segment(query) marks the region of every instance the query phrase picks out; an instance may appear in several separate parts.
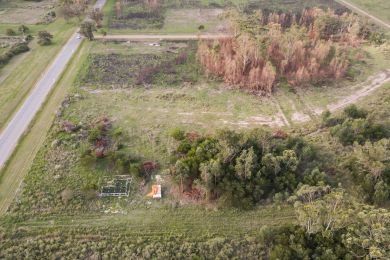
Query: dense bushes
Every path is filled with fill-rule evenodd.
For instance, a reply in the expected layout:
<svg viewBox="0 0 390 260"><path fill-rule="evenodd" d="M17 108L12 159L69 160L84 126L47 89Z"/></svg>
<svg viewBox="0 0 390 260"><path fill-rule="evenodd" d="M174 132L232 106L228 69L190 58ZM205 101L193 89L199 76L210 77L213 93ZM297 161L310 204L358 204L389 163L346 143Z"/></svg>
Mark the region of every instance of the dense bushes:
<svg viewBox="0 0 390 260"><path fill-rule="evenodd" d="M350 105L339 115L333 115L329 112L323 113L323 126L330 128L330 133L340 141L346 148L348 152L341 162L342 168L350 174L348 176L356 186L357 194L367 203L380 205L389 199L390 177L390 166L389 162L390 154L390 147L389 143L390 131L390 125L388 121L384 120L383 116L372 112L370 113L364 109L360 109L355 105Z"/></svg>
<svg viewBox="0 0 390 260"><path fill-rule="evenodd" d="M294 191L299 183L309 183L313 185L325 182L325 175L318 170L319 164L315 148L307 143L303 139L295 137L288 137L284 139L276 137L265 131L255 130L245 133L238 133L230 131L221 131L213 137L205 137L193 138L193 135L184 135L177 131L173 135L178 141L176 152L177 161L170 171L173 177L183 191L197 190L202 194L202 198L212 201L217 201L221 204L247 208L263 200L271 198L276 194L283 197Z"/></svg>
<svg viewBox="0 0 390 260"><path fill-rule="evenodd" d="M4 66L5 65L15 56L21 53L22 53L26 52L30 50L27 43L26 42L22 42L14 45L7 51L4 53L0 55L0 67Z"/></svg>
<svg viewBox="0 0 390 260"><path fill-rule="evenodd" d="M344 77L349 67L349 52L357 46L361 40L360 33L361 28L357 16L349 14L337 15L330 11L325 12L319 9L310 9L305 11L298 17L291 13L276 13L266 14L258 13L244 18L238 13L233 13L230 18L232 22L235 36L213 42L209 41L204 41L199 44L198 58L207 73L220 77L228 84L251 91L258 91L268 94L272 93L276 85L284 82L294 87L299 87L303 85L317 83L331 79L339 79Z"/></svg>
<svg viewBox="0 0 390 260"><path fill-rule="evenodd" d="M353 153L345 163L345 167L350 173L355 184L358 188L358 194L368 203L373 203L380 205L385 202L390 198L389 194L390 186L390 139L384 139L377 142L367 142L363 145L355 144Z"/></svg>
<svg viewBox="0 0 390 260"><path fill-rule="evenodd" d="M368 112L362 109L358 109L355 105L351 105L344 109L344 112L339 116L332 116L329 112L325 112L323 116L323 125L327 127L331 127L331 134L339 139L343 145L350 145L356 142L359 144L364 144L368 140L373 141L377 141L383 138L386 138L390 136L390 125L385 123L378 123L373 120L372 117L368 116Z"/></svg>
<svg viewBox="0 0 390 260"><path fill-rule="evenodd" d="M126 136L122 129L112 126L112 122L107 118L103 118L91 126L88 130L87 141L82 148L81 155L81 162L88 167L93 167L103 169L113 174L120 174L118 175L128 174L132 175L134 178L147 179L152 172L157 168L157 164L153 162L142 162L142 158L133 155L128 151L126 142L128 141Z"/></svg>

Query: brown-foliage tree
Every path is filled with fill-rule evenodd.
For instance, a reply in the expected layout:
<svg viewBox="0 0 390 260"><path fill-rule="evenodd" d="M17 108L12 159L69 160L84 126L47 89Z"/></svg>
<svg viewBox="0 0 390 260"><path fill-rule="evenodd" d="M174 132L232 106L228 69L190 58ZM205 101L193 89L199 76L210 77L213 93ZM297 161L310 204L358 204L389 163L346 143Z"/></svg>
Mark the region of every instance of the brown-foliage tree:
<svg viewBox="0 0 390 260"><path fill-rule="evenodd" d="M232 23L233 36L215 41L200 41L198 51L198 59L205 69L206 73L220 77L228 84L241 88L266 94L271 94L278 82L287 81L291 87L296 87L311 83L319 82L329 78L338 79L344 77L349 66L348 57L350 50L358 46L361 41L359 37L360 26L356 16L349 14L337 15L331 11L326 12L319 9L309 9L302 12L298 19L296 15L291 13L283 14L272 13L266 16L259 12L253 15L243 18L236 13L228 14Z"/></svg>

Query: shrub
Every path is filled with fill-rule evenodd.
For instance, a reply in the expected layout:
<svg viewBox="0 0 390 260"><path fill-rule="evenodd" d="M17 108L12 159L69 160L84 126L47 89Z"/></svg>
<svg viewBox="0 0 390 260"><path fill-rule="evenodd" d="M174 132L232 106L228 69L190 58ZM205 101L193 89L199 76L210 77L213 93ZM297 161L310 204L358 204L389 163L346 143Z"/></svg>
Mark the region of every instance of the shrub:
<svg viewBox="0 0 390 260"><path fill-rule="evenodd" d="M30 49L27 44L28 43L18 43L14 45L8 50L8 51L1 55L0 56L0 67L6 65L12 58L13 57L21 53L29 51Z"/></svg>
<svg viewBox="0 0 390 260"><path fill-rule="evenodd" d="M6 31L6 35L9 36L15 36L16 34L16 32L11 28L7 28Z"/></svg>
<svg viewBox="0 0 390 260"><path fill-rule="evenodd" d="M180 141L184 140L185 136L185 132L182 130L178 128L175 128L175 129L171 131L170 136L174 138L176 141Z"/></svg>
<svg viewBox="0 0 390 260"><path fill-rule="evenodd" d="M355 119L362 118L366 118L368 113L368 112L363 109L358 109L356 105L354 104L352 105L347 106L344 110L345 115L351 118Z"/></svg>
<svg viewBox="0 0 390 260"><path fill-rule="evenodd" d="M344 109L343 114L339 116L332 116L330 112L325 112L322 116L323 125L327 127L331 127L331 134L339 139L340 142L344 145L351 145L355 142L360 144L364 144L368 140L372 141L376 141L389 136L390 134L390 125L383 123L378 123L373 120L373 116L369 116L369 114L366 110L357 108L357 105L350 105Z"/></svg>
<svg viewBox="0 0 390 260"><path fill-rule="evenodd" d="M50 45L52 42L53 34L52 36L49 32L45 31L39 31L38 34L38 44L42 46Z"/></svg>
<svg viewBox="0 0 390 260"><path fill-rule="evenodd" d="M18 31L22 34L24 35L25 34L29 32L30 31L28 27L24 25L20 25L18 28Z"/></svg>

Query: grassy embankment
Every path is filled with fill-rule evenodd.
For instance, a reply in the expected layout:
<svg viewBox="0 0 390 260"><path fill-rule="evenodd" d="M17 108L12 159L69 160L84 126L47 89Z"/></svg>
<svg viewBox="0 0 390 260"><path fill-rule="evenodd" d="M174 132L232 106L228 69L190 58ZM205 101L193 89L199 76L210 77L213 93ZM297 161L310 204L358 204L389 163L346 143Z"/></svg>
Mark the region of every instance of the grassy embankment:
<svg viewBox="0 0 390 260"><path fill-rule="evenodd" d="M36 36L38 31L43 30L47 30L54 36L52 45L46 46L41 46L37 44L37 39L34 39L30 44L30 51L13 58L5 67L0 70L0 90L2 94L0 97L0 129L4 127L7 121L17 109L21 102L34 86L41 76L45 71L56 55L69 38L76 30L77 23L73 22L66 22L62 19L60 19L49 25L29 25L32 35ZM17 30L18 25L0 24L0 34L4 33L7 28L13 28Z"/></svg>

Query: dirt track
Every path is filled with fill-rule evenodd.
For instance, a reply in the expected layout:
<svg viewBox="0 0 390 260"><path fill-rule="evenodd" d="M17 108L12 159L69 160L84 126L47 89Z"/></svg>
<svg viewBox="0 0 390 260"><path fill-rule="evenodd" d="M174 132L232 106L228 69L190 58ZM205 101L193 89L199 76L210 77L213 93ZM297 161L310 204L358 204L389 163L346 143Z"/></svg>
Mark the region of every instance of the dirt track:
<svg viewBox="0 0 390 260"><path fill-rule="evenodd" d="M95 39L100 40L106 40L129 41L133 41L154 40L189 40L208 39L212 40L213 39L218 39L230 37L230 35L226 34L204 34L200 35L196 34L185 34L157 35L141 34L139 35L115 35L99 36L95 36Z"/></svg>
<svg viewBox="0 0 390 260"><path fill-rule="evenodd" d="M371 93L390 81L390 69L373 76L369 77L366 82L358 85L364 85L360 89L350 95L346 96L335 102L328 105L326 109L332 112L344 108L349 105L357 102L358 100L371 94ZM321 108L317 108L313 107L315 108L310 108L311 112L315 115L320 116L325 110ZM307 116L306 120L299 120L299 122L308 122L311 118ZM293 118L291 120L295 121Z"/></svg>

